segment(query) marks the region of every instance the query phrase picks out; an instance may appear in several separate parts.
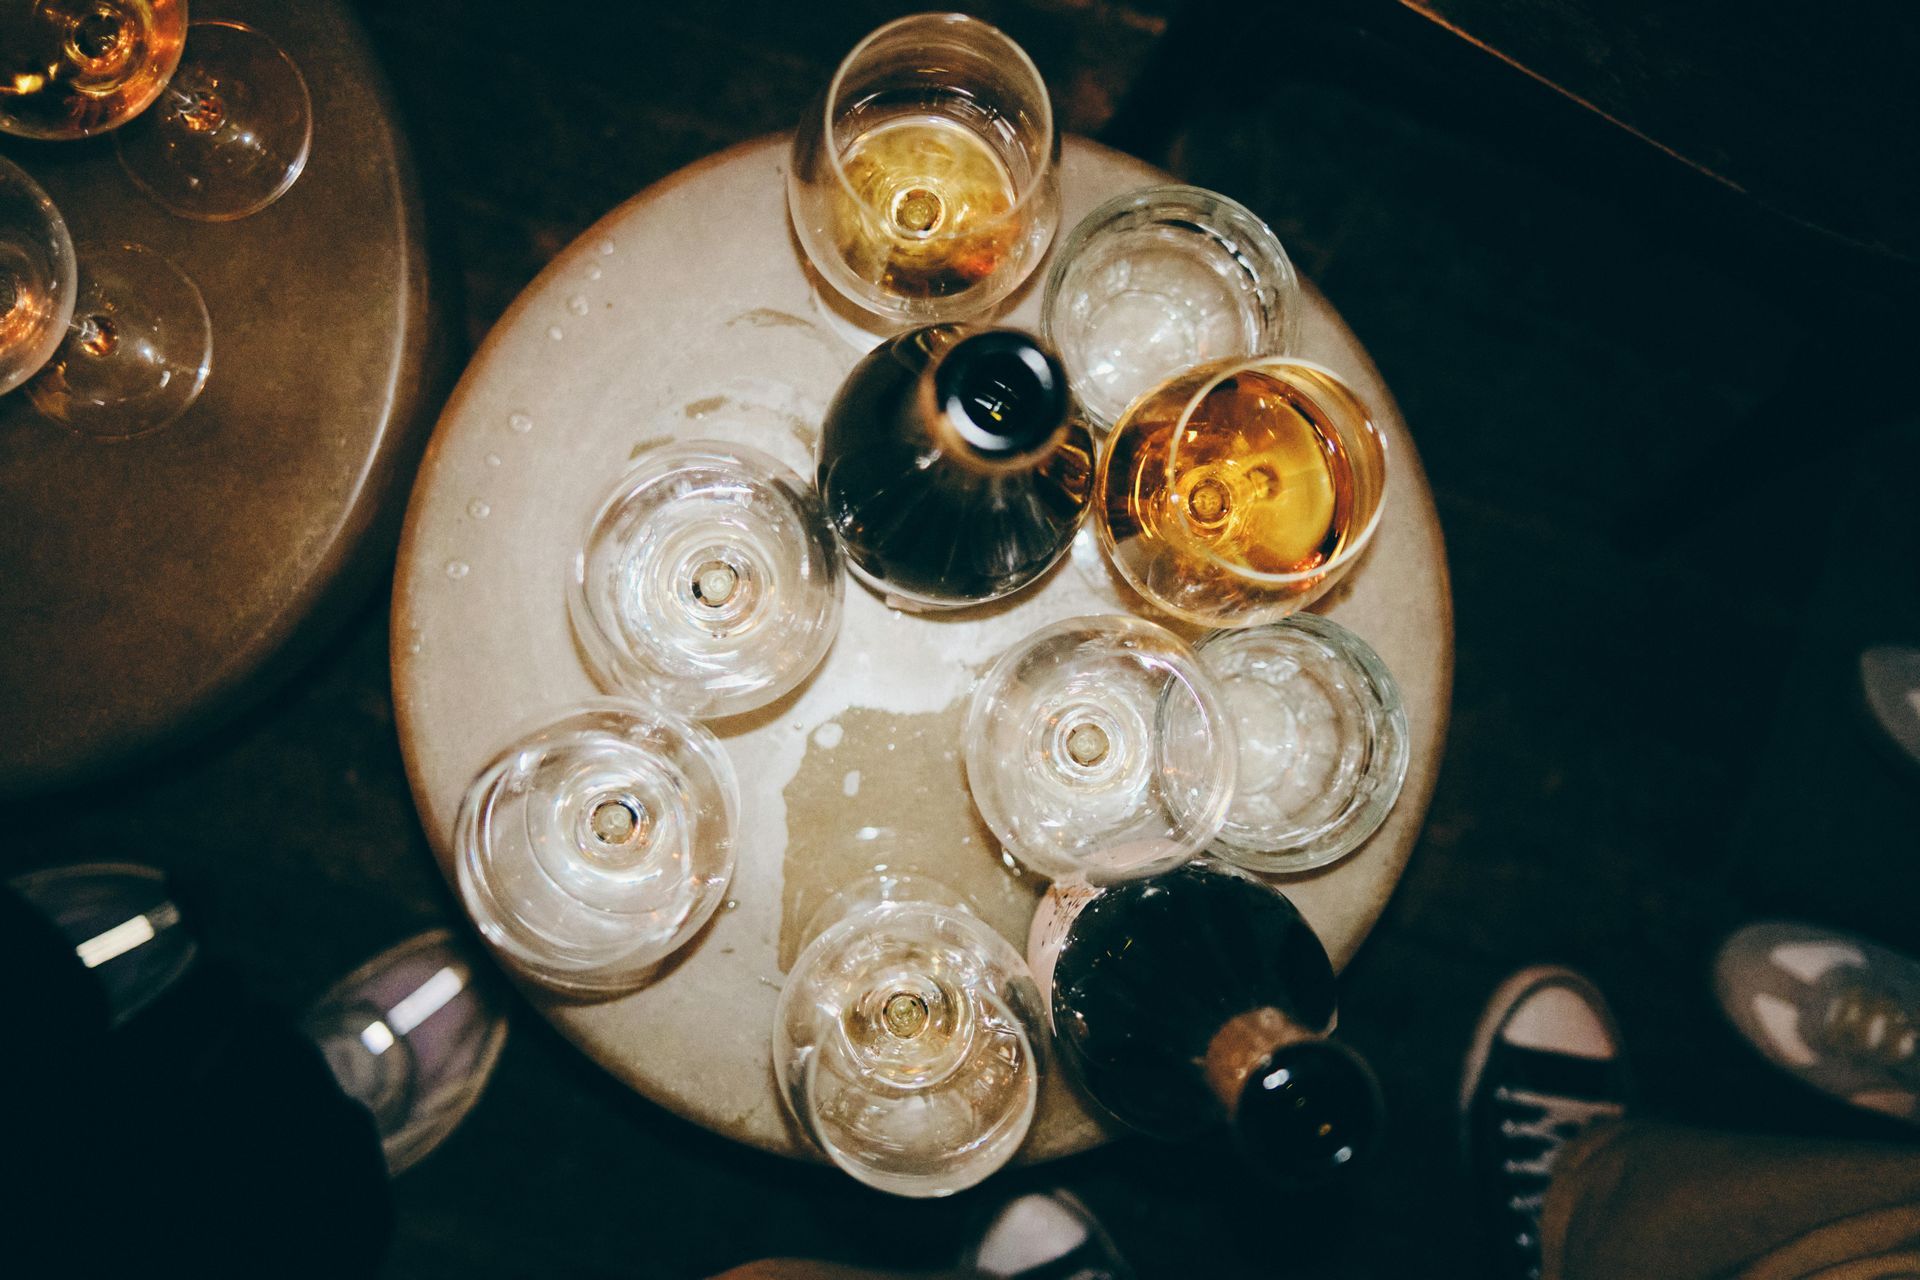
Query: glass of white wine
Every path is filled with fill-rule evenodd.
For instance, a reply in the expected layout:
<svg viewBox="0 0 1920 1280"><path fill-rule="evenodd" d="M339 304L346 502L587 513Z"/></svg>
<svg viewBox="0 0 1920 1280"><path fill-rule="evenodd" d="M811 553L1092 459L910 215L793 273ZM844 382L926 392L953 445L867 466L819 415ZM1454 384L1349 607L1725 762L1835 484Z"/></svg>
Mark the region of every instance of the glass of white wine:
<svg viewBox="0 0 1920 1280"><path fill-rule="evenodd" d="M9 0L0 6L0 132L43 140L73 140L116 129L141 114L163 94L181 60L188 26L186 0Z"/></svg>
<svg viewBox="0 0 1920 1280"><path fill-rule="evenodd" d="M1041 1007L1038 990L1021 954L944 886L927 878L874 875L853 884L825 904L815 919L816 932L793 966L778 1001L773 1040L774 1065L781 1095L798 1123L835 1165L868 1186L906 1197L943 1197L974 1186L1006 1163L1021 1146L1035 1114L1040 1066L1035 1034Z"/></svg>
<svg viewBox="0 0 1920 1280"><path fill-rule="evenodd" d="M144 247L122 243L75 247L62 217L45 191L13 163L0 157L0 394L19 386L41 414L77 434L98 439L121 439L153 432L178 418L198 398L211 366L211 324L198 287L166 258Z"/></svg>
<svg viewBox="0 0 1920 1280"><path fill-rule="evenodd" d="M902 325L941 322L983 312L1010 294L1038 265L1058 227L1058 138L1046 85L1026 52L998 29L963 14L929 13L901 18L874 31L855 47L797 128L788 171L789 210L801 247L825 283L861 307Z"/></svg>

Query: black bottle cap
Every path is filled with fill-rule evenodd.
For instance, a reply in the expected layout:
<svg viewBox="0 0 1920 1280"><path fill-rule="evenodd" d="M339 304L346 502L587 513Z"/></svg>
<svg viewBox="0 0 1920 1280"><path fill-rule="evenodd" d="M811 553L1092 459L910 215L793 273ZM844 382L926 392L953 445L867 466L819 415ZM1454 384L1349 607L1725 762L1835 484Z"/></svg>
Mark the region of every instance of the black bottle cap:
<svg viewBox="0 0 1920 1280"><path fill-rule="evenodd" d="M1257 1167L1285 1183L1310 1183L1336 1176L1366 1156L1377 1143L1385 1123L1380 1088L1371 1069L1356 1052L1336 1042L1316 1038L1280 1046L1247 1079L1231 1118L1235 1135L1246 1157Z"/></svg>
<svg viewBox="0 0 1920 1280"><path fill-rule="evenodd" d="M1049 444L1066 420L1070 406L1065 372L1057 358L1029 335L1015 330L990 329L965 337L945 352L933 376L937 403L967 446L988 458L1003 459L1033 452Z"/></svg>

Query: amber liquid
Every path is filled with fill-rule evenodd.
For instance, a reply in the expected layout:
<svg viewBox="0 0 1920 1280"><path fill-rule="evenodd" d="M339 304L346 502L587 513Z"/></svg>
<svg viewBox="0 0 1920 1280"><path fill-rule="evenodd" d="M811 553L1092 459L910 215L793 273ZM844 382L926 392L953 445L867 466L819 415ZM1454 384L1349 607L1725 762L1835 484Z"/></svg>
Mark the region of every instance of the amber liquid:
<svg viewBox="0 0 1920 1280"><path fill-rule="evenodd" d="M186 35L187 16L185 0L41 0L15 17L0 20L0 132L45 139L76 139L112 129L139 115L159 96L178 64Z"/></svg>
<svg viewBox="0 0 1920 1280"><path fill-rule="evenodd" d="M904 298L940 298L959 293L991 277L1014 248L1019 233L1013 213L1019 199L1014 178L1005 160L988 139L964 122L936 114L912 114L887 119L860 132L842 153L839 163L861 208L840 221L840 252L854 274Z"/></svg>
<svg viewBox="0 0 1920 1280"><path fill-rule="evenodd" d="M1317 387L1249 369L1219 382L1196 406L1183 427L1179 417L1206 377L1187 375L1144 397L1117 430L1102 464L1100 506L1102 538L1123 574L1155 602L1188 620L1215 625L1259 620L1254 614L1282 614L1310 599L1323 582L1316 572L1338 561L1371 517L1379 486L1362 484L1366 464L1334 425Z"/></svg>

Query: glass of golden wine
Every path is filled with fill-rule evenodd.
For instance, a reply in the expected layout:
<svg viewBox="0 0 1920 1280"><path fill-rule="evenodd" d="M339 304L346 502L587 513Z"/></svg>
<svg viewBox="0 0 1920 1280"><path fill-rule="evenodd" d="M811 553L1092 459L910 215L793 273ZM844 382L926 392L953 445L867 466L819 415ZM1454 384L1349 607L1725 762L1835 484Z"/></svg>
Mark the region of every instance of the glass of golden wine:
<svg viewBox="0 0 1920 1280"><path fill-rule="evenodd" d="M73 140L115 129L142 113L162 95L181 59L187 32L186 0L8 0L0 5L0 132L43 140Z"/></svg>
<svg viewBox="0 0 1920 1280"><path fill-rule="evenodd" d="M1036 268L1054 235L1060 217L1056 174L1059 144L1047 88L1026 52L997 28L961 14L929 13L902 18L873 31L850 53L796 130L788 174L789 211L804 254L828 286L865 309L896 323L934 323L983 312L1004 298Z"/></svg>
<svg viewBox="0 0 1920 1280"><path fill-rule="evenodd" d="M1121 575L1148 600L1174 616L1205 626L1228 628L1270 624L1312 603L1345 574L1369 545L1382 511L1387 472L1387 441L1361 398L1332 371L1311 362L1280 357L1216 361L1175 376L1137 399L1121 420L1099 465L1095 502L1100 541Z"/></svg>

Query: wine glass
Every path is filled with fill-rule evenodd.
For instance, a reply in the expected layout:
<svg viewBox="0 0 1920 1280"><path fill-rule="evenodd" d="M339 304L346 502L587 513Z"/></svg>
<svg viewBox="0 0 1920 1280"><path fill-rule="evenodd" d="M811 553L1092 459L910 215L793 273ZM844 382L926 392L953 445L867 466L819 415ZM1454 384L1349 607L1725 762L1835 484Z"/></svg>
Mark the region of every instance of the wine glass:
<svg viewBox="0 0 1920 1280"><path fill-rule="evenodd" d="M1288 354L1297 340L1301 302L1298 277L1280 241L1258 216L1223 194L1171 183L1120 195L1097 207L1074 228L1054 256L1043 299L1042 332L1065 363L1085 416L1099 429L1109 429L1139 395L1169 377L1199 364L1225 358Z"/></svg>
<svg viewBox="0 0 1920 1280"><path fill-rule="evenodd" d="M211 324L198 288L178 268L149 248L124 244L74 246L62 217L45 192L15 165L0 157L0 394L25 382L25 393L40 413L80 435L103 439L120 439L149 433L177 419L199 395L211 366Z"/></svg>
<svg viewBox="0 0 1920 1280"><path fill-rule="evenodd" d="M1046 86L1027 54L1001 31L977 19L953 13L926 13L901 18L870 33L844 59L824 94L805 113L795 135L788 173L788 202L793 225L806 256L828 285L858 305L893 322L923 324L979 313L1003 299L1036 268L1058 225L1058 139Z"/></svg>
<svg viewBox="0 0 1920 1280"><path fill-rule="evenodd" d="M462 799L455 830L457 881L464 903L485 939L526 974L556 989L586 996L609 996L644 986L657 966L698 932L719 906L733 870L739 801L736 781L727 755L709 732L692 722L638 702L606 698L571 709L514 741L482 770Z"/></svg>
<svg viewBox="0 0 1920 1280"><path fill-rule="evenodd" d="M1173 377L1135 401L1113 433L1096 475L1096 509L1100 542L1121 575L1153 604L1184 620L1214 627L1242 627L1277 621L1314 601L1348 571L1367 547L1379 523L1386 482L1387 442L1363 400L1331 370L1296 358L1264 357L1211 363Z"/></svg>
<svg viewBox="0 0 1920 1280"><path fill-rule="evenodd" d="M193 964L199 950L170 894L163 873L148 866L124 863L94 863L61 866L24 874L8 882L11 888L72 941L77 958L97 981L105 997L110 1025L119 1027L177 982Z"/></svg>
<svg viewBox="0 0 1920 1280"><path fill-rule="evenodd" d="M1326 865L1354 850L1381 826L1399 794L1409 761L1407 720L1398 685L1376 652L1355 634L1323 617L1304 612L1270 626L1217 632L1203 640L1196 650L1201 665L1215 678L1236 728L1239 785L1213 852L1232 863L1264 873L1300 872Z"/></svg>
<svg viewBox="0 0 1920 1280"><path fill-rule="evenodd" d="M118 131L114 137L122 165L134 182L161 206L180 216L205 221L231 221L255 214L283 196L303 172L311 150L313 115L308 87L296 64L274 41L253 27L230 21L204 21L190 26L184 55L156 106Z"/></svg>
<svg viewBox="0 0 1920 1280"><path fill-rule="evenodd" d="M1022 1143L1036 1111L1039 1065L1033 1033L1041 1006L1037 989L1020 954L939 883L918 877L872 876L840 892L815 917L820 929L799 956L781 992L774 1023L773 1056L780 1093L794 1118L835 1165L868 1186L907 1197L945 1196L975 1185L1007 1162Z"/></svg>
<svg viewBox="0 0 1920 1280"><path fill-rule="evenodd" d="M786 694L818 666L837 632L844 592L840 564L813 492L800 477L760 451L731 443L696 441L656 446L618 482L592 519L573 567L568 603L572 624L591 673L603 690L649 696L694 717L734 715L760 707Z"/></svg>
<svg viewBox="0 0 1920 1280"><path fill-rule="evenodd" d="M341 1089L367 1107L374 1117L390 1174L397 1176L433 1150L462 1121L482 1093L503 1048L507 1027L497 983L458 945L449 930L423 932L375 956L336 983L309 1008L302 1020L303 1030L320 1048Z"/></svg>
<svg viewBox="0 0 1920 1280"><path fill-rule="evenodd" d="M115 129L144 112L162 93L179 64L187 32L186 0L11 0L0 8L0 132L44 140L73 140Z"/></svg>
<svg viewBox="0 0 1920 1280"><path fill-rule="evenodd" d="M981 816L1011 856L1033 871L1056 879L1077 874L1095 880L1151 874L1191 858L1218 834L1233 797L1236 761L1231 725L1213 681L1183 641L1155 623L1122 614L1071 618L1045 627L1000 657L979 680L970 704L963 745L967 783Z"/></svg>

